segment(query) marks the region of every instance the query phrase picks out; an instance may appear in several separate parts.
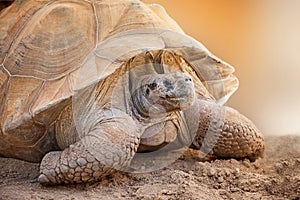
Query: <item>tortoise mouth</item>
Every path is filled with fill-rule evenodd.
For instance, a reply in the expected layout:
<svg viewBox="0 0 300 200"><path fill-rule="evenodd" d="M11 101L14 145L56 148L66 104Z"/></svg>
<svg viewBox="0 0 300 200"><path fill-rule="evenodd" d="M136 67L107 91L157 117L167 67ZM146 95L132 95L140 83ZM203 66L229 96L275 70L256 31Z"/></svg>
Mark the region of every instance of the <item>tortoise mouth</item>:
<svg viewBox="0 0 300 200"><path fill-rule="evenodd" d="M174 101L174 102L185 99L187 97L184 95L179 96L177 95L166 95L162 97L160 97L160 98L167 101Z"/></svg>
<svg viewBox="0 0 300 200"><path fill-rule="evenodd" d="M192 105L194 101L195 97L193 90L191 90L185 94L179 95L175 95L169 96L171 95L166 95L165 97L161 97L162 101L168 102L169 104L173 105L175 109L183 109L188 107Z"/></svg>

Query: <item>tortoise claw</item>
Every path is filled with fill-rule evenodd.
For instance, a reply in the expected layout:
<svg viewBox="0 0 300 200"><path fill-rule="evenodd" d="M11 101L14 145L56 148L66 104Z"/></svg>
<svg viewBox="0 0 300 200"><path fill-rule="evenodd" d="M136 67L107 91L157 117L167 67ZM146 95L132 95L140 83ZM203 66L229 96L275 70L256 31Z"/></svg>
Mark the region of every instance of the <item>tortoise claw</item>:
<svg viewBox="0 0 300 200"><path fill-rule="evenodd" d="M44 185L45 184L50 183L50 181L47 177L46 175L42 174L38 177L38 182Z"/></svg>

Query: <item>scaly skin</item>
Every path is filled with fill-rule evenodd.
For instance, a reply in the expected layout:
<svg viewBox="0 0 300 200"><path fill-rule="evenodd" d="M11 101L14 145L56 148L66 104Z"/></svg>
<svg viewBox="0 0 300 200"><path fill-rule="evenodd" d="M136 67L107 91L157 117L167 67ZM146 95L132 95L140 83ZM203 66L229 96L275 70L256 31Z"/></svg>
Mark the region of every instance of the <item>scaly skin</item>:
<svg viewBox="0 0 300 200"><path fill-rule="evenodd" d="M237 111L229 107L225 107L225 112L226 110L224 125L222 129L221 135L218 141L216 146L213 148L213 152L217 157L222 158L228 158L232 157L237 158L247 158L253 161L257 158L263 156L264 146L264 138L262 134L248 118L241 114Z"/></svg>
<svg viewBox="0 0 300 200"><path fill-rule="evenodd" d="M112 117L108 111L107 119L100 122L85 136L79 141L62 151L49 152L43 159L40 168L40 174L38 181L42 184L47 185L51 185L65 183L65 184L72 183L78 183L96 181L115 170L127 165L128 163L133 157L138 147L140 139L133 120L126 114L120 111L114 110L113 113L117 115L112 122Z"/></svg>
<svg viewBox="0 0 300 200"><path fill-rule="evenodd" d="M190 148L201 150L212 158L235 158L239 159L243 158L247 158L253 161L257 158L263 156L264 146L264 139L261 133L250 120L234 109L229 107L217 105L216 103L207 101L197 100L196 107L200 110L199 117L199 126L195 137ZM186 113L187 118L191 117L194 113Z"/></svg>

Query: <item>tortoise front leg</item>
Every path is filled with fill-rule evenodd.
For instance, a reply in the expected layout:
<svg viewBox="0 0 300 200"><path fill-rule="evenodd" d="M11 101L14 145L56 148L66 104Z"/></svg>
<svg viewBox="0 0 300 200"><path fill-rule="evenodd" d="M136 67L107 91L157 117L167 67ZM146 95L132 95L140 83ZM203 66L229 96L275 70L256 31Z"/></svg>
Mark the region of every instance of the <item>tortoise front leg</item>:
<svg viewBox="0 0 300 200"><path fill-rule="evenodd" d="M108 115L106 120L103 120L97 123L95 127L93 127L91 131L79 141L62 151L50 152L43 158L40 168L40 174L38 181L42 184L50 185L65 183L78 183L95 181L110 173L115 169L119 169L128 164L133 157L139 144L140 139L137 133L136 126L133 120L126 114L119 111L117 117Z"/></svg>
<svg viewBox="0 0 300 200"><path fill-rule="evenodd" d="M257 158L262 156L264 149L264 139L261 133L250 120L234 109L225 106L221 106L215 103L198 99L192 107L185 112L186 120L190 129L195 129L195 123L198 123L195 132L191 147L195 149L201 150L211 158L235 158L239 159L243 158L247 158L253 161ZM195 112L196 108L199 112L196 116Z"/></svg>

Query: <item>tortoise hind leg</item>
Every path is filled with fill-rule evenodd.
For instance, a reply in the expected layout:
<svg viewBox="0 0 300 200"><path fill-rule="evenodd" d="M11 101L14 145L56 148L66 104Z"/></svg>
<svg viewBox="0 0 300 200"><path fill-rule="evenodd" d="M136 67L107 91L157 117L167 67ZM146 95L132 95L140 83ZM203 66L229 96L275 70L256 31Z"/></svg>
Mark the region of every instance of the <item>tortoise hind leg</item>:
<svg viewBox="0 0 300 200"><path fill-rule="evenodd" d="M264 149L264 139L261 133L250 120L232 108L224 107L212 102L197 100L195 105L199 111L199 124L198 129L192 142L191 148L200 149L211 158L235 158L240 159L247 158L253 161L258 157L262 157ZM194 121L192 112L186 112L187 121Z"/></svg>
<svg viewBox="0 0 300 200"><path fill-rule="evenodd" d="M62 151L50 152L43 159L40 168L41 175L39 176L38 181L42 184L49 185L65 183L78 183L96 181L100 179L104 176L110 173L115 169L119 169L128 164L133 157L137 149L140 140L135 127L136 127L132 119L124 113L118 111L117 118L113 118L107 115L107 120L103 120L96 125L88 134L79 141Z"/></svg>

